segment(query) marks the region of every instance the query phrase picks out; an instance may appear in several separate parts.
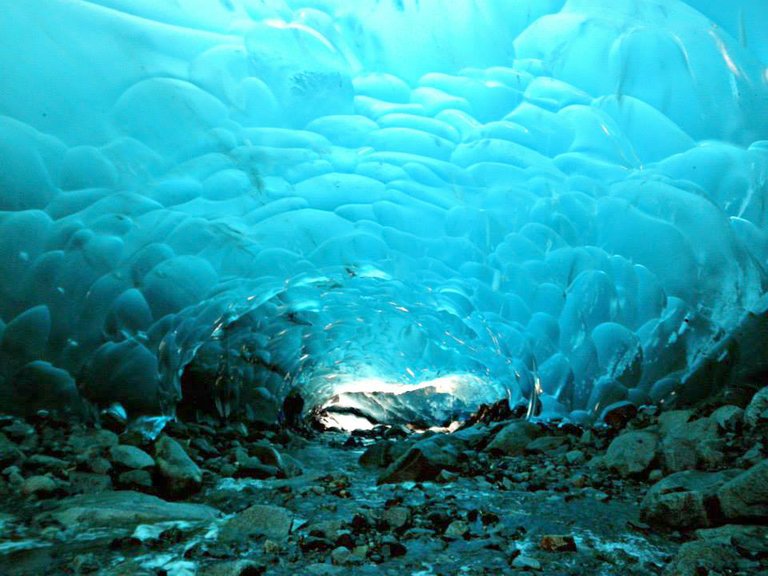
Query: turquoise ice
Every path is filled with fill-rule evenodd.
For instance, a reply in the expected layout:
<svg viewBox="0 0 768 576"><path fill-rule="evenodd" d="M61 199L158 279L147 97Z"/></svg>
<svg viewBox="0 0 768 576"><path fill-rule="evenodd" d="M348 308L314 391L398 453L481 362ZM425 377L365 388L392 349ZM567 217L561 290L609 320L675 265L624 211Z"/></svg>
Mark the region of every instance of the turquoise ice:
<svg viewBox="0 0 768 576"><path fill-rule="evenodd" d="M25 412L54 407L81 412L120 401L131 413L174 413L180 402L270 422L288 390L298 386L316 404L347 388L435 383L468 407L507 396L513 403L540 397L544 416L588 420L615 402L655 403L706 394L729 378L757 369L768 274L768 8L763 1L655 0L27 0L3 6L0 27L0 407Z"/></svg>

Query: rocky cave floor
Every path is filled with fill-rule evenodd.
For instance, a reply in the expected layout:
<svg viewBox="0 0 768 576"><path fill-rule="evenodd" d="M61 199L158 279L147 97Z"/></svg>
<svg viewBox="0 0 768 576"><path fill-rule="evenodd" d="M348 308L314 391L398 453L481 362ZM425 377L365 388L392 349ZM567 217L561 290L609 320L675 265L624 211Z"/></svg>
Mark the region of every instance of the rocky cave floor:
<svg viewBox="0 0 768 576"><path fill-rule="evenodd" d="M766 454L768 387L742 406L708 403L685 410L660 411L618 404L606 417L607 425L590 429L513 419L502 404L481 409L466 426L453 434L415 434L400 426L350 434L337 431L315 434L250 428L242 423L219 425L168 423L155 439L148 429L111 420L100 429L71 423L43 413L27 420L0 415L0 575L73 574L203 576L378 574L398 576L476 575L528 572L544 575L768 575L768 460Z"/></svg>

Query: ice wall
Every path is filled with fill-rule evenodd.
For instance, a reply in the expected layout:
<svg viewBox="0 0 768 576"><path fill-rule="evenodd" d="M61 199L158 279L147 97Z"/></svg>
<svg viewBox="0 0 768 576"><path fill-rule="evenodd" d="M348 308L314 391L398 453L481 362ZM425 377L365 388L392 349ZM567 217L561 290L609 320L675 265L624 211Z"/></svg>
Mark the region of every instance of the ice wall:
<svg viewBox="0 0 768 576"><path fill-rule="evenodd" d="M282 397L293 385L322 400L347 381L368 378L409 385L450 375L457 395L488 401L507 394L515 402L540 392L545 415L588 419L615 401L652 402L699 391L695 370L705 360L732 362L724 343L749 313L762 312L767 259L768 99L768 10L760 0L737 2L732 13L707 0L585 0L471 1L413 0L28 0L4 5L0 25L0 408L24 411L53 406L77 411L119 400L131 413L173 411L179 400L264 420L274 419Z"/></svg>

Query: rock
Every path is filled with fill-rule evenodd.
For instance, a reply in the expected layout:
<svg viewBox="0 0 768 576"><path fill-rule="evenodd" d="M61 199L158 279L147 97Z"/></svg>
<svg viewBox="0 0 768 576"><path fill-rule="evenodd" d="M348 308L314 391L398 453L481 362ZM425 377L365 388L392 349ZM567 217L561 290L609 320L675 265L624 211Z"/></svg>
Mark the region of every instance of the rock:
<svg viewBox="0 0 768 576"><path fill-rule="evenodd" d="M169 521L210 522L222 515L219 511L209 506L198 504L168 502L159 498L138 492L130 491L114 491L70 497L59 502L55 510L41 515L39 519L51 518L66 526L80 525L89 528L126 528L138 525Z"/></svg>
<svg viewBox="0 0 768 576"><path fill-rule="evenodd" d="M722 485L717 492L717 495L722 513L727 520L748 520L762 522L768 517L768 460L764 460Z"/></svg>
<svg viewBox="0 0 768 576"><path fill-rule="evenodd" d="M541 569L541 563L536 559L532 557L521 554L515 558L512 562L512 567L518 570L531 570L536 571Z"/></svg>
<svg viewBox="0 0 768 576"><path fill-rule="evenodd" d="M69 473L68 479L70 486L70 493L74 494L87 493L94 493L101 492L112 489L112 480L107 474L97 474L73 471Z"/></svg>
<svg viewBox="0 0 768 576"><path fill-rule="evenodd" d="M744 423L749 427L753 428L762 422L768 421L768 385L756 393L745 410L744 415Z"/></svg>
<svg viewBox="0 0 768 576"><path fill-rule="evenodd" d="M285 508L268 505L254 505L239 513L225 523L220 530L219 540L225 542L236 542L255 537L265 537L278 542L286 540L290 533L293 521L293 514Z"/></svg>
<svg viewBox="0 0 768 576"><path fill-rule="evenodd" d="M718 528L702 529L696 531L696 536L703 540L715 541L739 548L764 557L768 554L768 526L738 525L729 524Z"/></svg>
<svg viewBox="0 0 768 576"><path fill-rule="evenodd" d="M252 560L236 560L232 561L217 561L211 564L202 567L197 573L200 576L257 576L265 573L266 567Z"/></svg>
<svg viewBox="0 0 768 576"><path fill-rule="evenodd" d="M99 457L93 458L87 458L88 463L87 466L93 473L98 474L105 474L109 473L112 469L112 465L108 459Z"/></svg>
<svg viewBox="0 0 768 576"><path fill-rule="evenodd" d="M462 520L455 520L449 524L444 532L444 536L450 539L459 539L464 537L469 531L469 526L466 521Z"/></svg>
<svg viewBox="0 0 768 576"><path fill-rule="evenodd" d="M34 427L20 420L17 420L12 423L3 427L1 431L16 442L23 442L36 434Z"/></svg>
<svg viewBox="0 0 768 576"><path fill-rule="evenodd" d="M277 467L263 464L257 457L246 457L238 460L238 466L233 477L242 478L248 478L261 479L274 478L278 476L280 472Z"/></svg>
<svg viewBox="0 0 768 576"><path fill-rule="evenodd" d="M411 512L407 507L399 506L394 506L385 510L382 516L382 520L393 530L399 530L407 527L411 519Z"/></svg>
<svg viewBox="0 0 768 576"><path fill-rule="evenodd" d="M362 563L362 559L359 556L353 555L352 551L348 548L340 545L331 552L331 561L333 565L340 566L347 566Z"/></svg>
<svg viewBox="0 0 768 576"><path fill-rule="evenodd" d="M507 425L498 432L487 446L486 450L493 453L499 453L510 456L523 454L526 446L533 440L541 435L540 429L536 426L525 420L514 421Z"/></svg>
<svg viewBox="0 0 768 576"><path fill-rule="evenodd" d="M78 575L97 573L101 568L101 566L95 555L90 553L88 554L80 554L74 557L71 564L73 572Z"/></svg>
<svg viewBox="0 0 768 576"><path fill-rule="evenodd" d="M570 465L574 465L581 464L585 462L586 458L585 454L580 450L571 450L565 454L565 458L566 462Z"/></svg>
<svg viewBox="0 0 768 576"><path fill-rule="evenodd" d="M569 535L545 535L541 537L539 546L541 549L550 552L576 552L577 550L576 544L574 538Z"/></svg>
<svg viewBox="0 0 768 576"><path fill-rule="evenodd" d="M672 474L651 487L641 503L640 516L643 522L675 528L697 528L710 526L718 518L714 495L721 486L740 472L735 470L715 473L696 471L685 471Z"/></svg>
<svg viewBox="0 0 768 576"><path fill-rule="evenodd" d="M88 430L75 432L69 438L69 444L77 454L87 455L100 451L105 448L109 448L119 443L119 437L115 433L108 430L100 429L96 430Z"/></svg>
<svg viewBox="0 0 768 576"><path fill-rule="evenodd" d="M39 475L35 475L24 480L21 489L22 493L26 496L35 496L40 498L51 497L58 489L56 482L48 476Z"/></svg>
<svg viewBox="0 0 768 576"><path fill-rule="evenodd" d="M456 481L460 476L459 474L446 470L442 470L435 479L435 482L440 483L450 483Z"/></svg>
<svg viewBox="0 0 768 576"><path fill-rule="evenodd" d="M155 460L148 454L144 451L136 447L128 445L118 445L110 447L110 455L112 463L120 466L126 469L137 470L151 468L155 466Z"/></svg>
<svg viewBox="0 0 768 576"><path fill-rule="evenodd" d="M469 448L474 450L478 449L489 440L490 432L489 428L486 426L481 424L477 424L472 426L463 428L452 433L454 437L461 440Z"/></svg>
<svg viewBox="0 0 768 576"><path fill-rule="evenodd" d="M117 482L120 487L127 489L135 488L141 490L151 489L153 486L152 476L147 470L131 470L118 475Z"/></svg>
<svg viewBox="0 0 768 576"><path fill-rule="evenodd" d="M419 482L433 480L445 469L451 471L458 468L458 453L463 447L463 443L449 435L436 435L414 443L406 453L391 464L378 478L377 484L394 483L408 481L415 481Z"/></svg>
<svg viewBox="0 0 768 576"><path fill-rule="evenodd" d="M62 459L42 454L34 454L25 461L25 467L33 468L38 471L42 471L60 473L71 467L70 462Z"/></svg>
<svg viewBox="0 0 768 576"><path fill-rule="evenodd" d="M605 407L601 413L599 419L613 429L618 430L624 429L630 421L634 419L638 414L638 410L636 405L628 401L620 401Z"/></svg>
<svg viewBox="0 0 768 576"><path fill-rule="evenodd" d="M554 451L560 448L568 443L568 438L564 436L542 436L533 440L526 445L524 451L531 454L539 454Z"/></svg>
<svg viewBox="0 0 768 576"><path fill-rule="evenodd" d="M16 443L10 440L4 433L0 432L0 466L5 467L17 459L21 454Z"/></svg>
<svg viewBox="0 0 768 576"><path fill-rule="evenodd" d="M671 428L663 440L661 449L665 468L672 472L695 468L712 469L721 467L725 458L723 450L725 444L720 434L720 429L717 423L713 418L708 417L686 422L682 422Z"/></svg>
<svg viewBox="0 0 768 576"><path fill-rule="evenodd" d="M198 466L193 462L178 442L166 435L162 435L155 444L156 463L160 481L160 487L165 495L171 498L181 498L196 492L201 488L202 480L202 473Z"/></svg>
<svg viewBox="0 0 768 576"><path fill-rule="evenodd" d="M693 410L671 410L673 411L664 412L659 416L658 421L661 435L666 436L677 428L687 423L693 415Z"/></svg>
<svg viewBox="0 0 768 576"><path fill-rule="evenodd" d="M371 468L380 468L388 466L407 451L409 444L401 442L393 442L389 440L381 440L369 446L359 458L359 462L361 466Z"/></svg>
<svg viewBox="0 0 768 576"><path fill-rule="evenodd" d="M381 544L381 554L386 558L393 558L403 556L407 553L407 547L404 545L394 537L385 535L382 539Z"/></svg>
<svg viewBox="0 0 768 576"><path fill-rule="evenodd" d="M738 553L730 545L709 541L697 541L686 542L680 548L676 556L663 572L663 576L698 576L704 574L721 574L734 569L740 560Z"/></svg>
<svg viewBox="0 0 768 576"><path fill-rule="evenodd" d="M724 405L715 410L709 417L716 423L720 430L727 432L737 432L741 429L744 419L744 410L735 405Z"/></svg>
<svg viewBox="0 0 768 576"><path fill-rule="evenodd" d="M604 464L609 468L614 470L624 477L638 476L647 472L656 457L658 438L654 433L642 431L631 431L623 434L614 439L609 446L605 456Z"/></svg>

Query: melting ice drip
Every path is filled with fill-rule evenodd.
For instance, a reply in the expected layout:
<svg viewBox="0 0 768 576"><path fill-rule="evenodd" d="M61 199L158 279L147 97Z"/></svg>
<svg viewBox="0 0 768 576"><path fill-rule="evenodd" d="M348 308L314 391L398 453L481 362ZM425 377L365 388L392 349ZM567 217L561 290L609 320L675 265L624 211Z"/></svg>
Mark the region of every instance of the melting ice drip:
<svg viewBox="0 0 768 576"><path fill-rule="evenodd" d="M179 402L273 421L284 394L298 385L315 404L330 401L345 380L364 378L409 385L449 378L454 396L470 404L505 396L522 402L540 387L543 416L589 419L614 401L661 402L675 394L707 394L703 369L731 361L762 311L768 249L765 206L768 176L768 14L762 2L738 1L738 10L705 0L456 1L448 12L440 0L271 0L95 1L32 0L5 7L0 45L3 80L0 105L0 403L4 409L70 408L121 401L131 413L173 411Z"/></svg>

